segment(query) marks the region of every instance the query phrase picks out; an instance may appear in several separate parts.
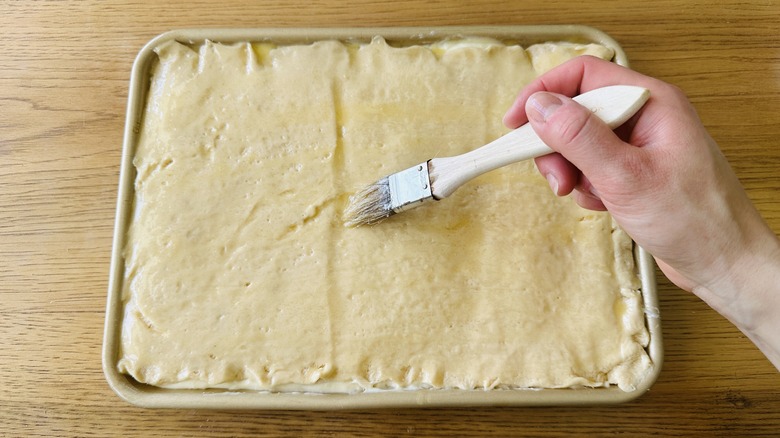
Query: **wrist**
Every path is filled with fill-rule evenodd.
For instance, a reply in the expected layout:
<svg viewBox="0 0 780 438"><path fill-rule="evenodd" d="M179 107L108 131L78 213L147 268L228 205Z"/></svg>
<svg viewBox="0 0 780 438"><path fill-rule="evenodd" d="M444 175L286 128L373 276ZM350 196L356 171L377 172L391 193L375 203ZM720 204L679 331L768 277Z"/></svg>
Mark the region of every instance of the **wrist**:
<svg viewBox="0 0 780 438"><path fill-rule="evenodd" d="M723 267L726 274L709 284L696 286L692 291L730 321L755 343L777 368L780 369L780 299L780 240L767 228L768 233L755 245L744 251L728 266Z"/></svg>
<svg viewBox="0 0 780 438"><path fill-rule="evenodd" d="M759 240L753 245L744 248L734 257L722 258L715 268L718 273L711 281L697 285L691 291L697 295L730 320L741 329L751 330L765 318L764 314L770 311L766 303L776 298L777 278L780 267L780 243L775 235L771 234Z"/></svg>

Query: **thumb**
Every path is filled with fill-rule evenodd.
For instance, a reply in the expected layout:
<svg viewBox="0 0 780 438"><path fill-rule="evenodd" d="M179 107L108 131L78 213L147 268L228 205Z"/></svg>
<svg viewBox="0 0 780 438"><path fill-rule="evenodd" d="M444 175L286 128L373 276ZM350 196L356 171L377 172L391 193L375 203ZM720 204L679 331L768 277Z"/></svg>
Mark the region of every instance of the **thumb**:
<svg viewBox="0 0 780 438"><path fill-rule="evenodd" d="M622 164L629 154L636 149L625 143L601 120L589 110L566 96L548 92L537 92L530 97L526 104L526 114L536 133L549 147L558 152L580 170L597 190L601 190L600 185L613 179L617 176L625 173L625 168Z"/></svg>

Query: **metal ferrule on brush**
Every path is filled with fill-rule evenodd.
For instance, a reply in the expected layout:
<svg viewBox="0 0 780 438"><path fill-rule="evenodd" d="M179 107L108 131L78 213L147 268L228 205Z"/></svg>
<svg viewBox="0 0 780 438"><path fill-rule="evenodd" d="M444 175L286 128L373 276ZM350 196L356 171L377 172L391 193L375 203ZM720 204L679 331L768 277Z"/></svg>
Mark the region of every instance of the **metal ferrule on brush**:
<svg viewBox="0 0 780 438"><path fill-rule="evenodd" d="M391 200L391 208L395 213L399 213L417 206L422 203L428 200L433 199L427 162L425 162L388 176L388 181Z"/></svg>

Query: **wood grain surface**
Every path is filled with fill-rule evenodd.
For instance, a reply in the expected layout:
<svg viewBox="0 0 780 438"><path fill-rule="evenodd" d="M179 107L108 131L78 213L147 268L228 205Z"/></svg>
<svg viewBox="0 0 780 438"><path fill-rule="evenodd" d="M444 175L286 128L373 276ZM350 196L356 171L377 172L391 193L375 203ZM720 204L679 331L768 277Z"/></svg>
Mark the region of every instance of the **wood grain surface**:
<svg viewBox="0 0 780 438"><path fill-rule="evenodd" d="M395 435L555 436L564 434L703 436L780 436L780 374L739 331L693 296L658 278L666 359L660 378L649 392L632 403L608 407L435 409L316 412L145 410L124 403L108 387L102 374L100 355L125 106L132 60L145 42L168 29L188 27L276 27L411 26L503 24L586 24L607 32L622 45L635 69L676 84L686 91L774 232L780 231L780 7L777 0L686 1L682 0L630 1L498 0L478 2L433 0L365 1L318 0L253 2L31 1L1 0L0 5L0 367L0 436L358 436Z"/></svg>

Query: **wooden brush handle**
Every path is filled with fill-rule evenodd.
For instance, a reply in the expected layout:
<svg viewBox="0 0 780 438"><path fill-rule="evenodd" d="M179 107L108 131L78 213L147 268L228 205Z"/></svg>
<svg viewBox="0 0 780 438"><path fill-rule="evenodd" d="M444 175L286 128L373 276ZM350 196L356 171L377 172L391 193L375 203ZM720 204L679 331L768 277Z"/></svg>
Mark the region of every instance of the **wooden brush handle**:
<svg viewBox="0 0 780 438"><path fill-rule="evenodd" d="M485 173L506 165L548 154L553 152L536 134L530 124L526 124L484 146L458 156L432 159L429 163L429 168L432 191L434 198L439 199L445 198L466 182ZM575 101L586 107L613 129L621 125L637 112L649 98L649 91L642 87L619 85L596 89L574 97Z"/></svg>

